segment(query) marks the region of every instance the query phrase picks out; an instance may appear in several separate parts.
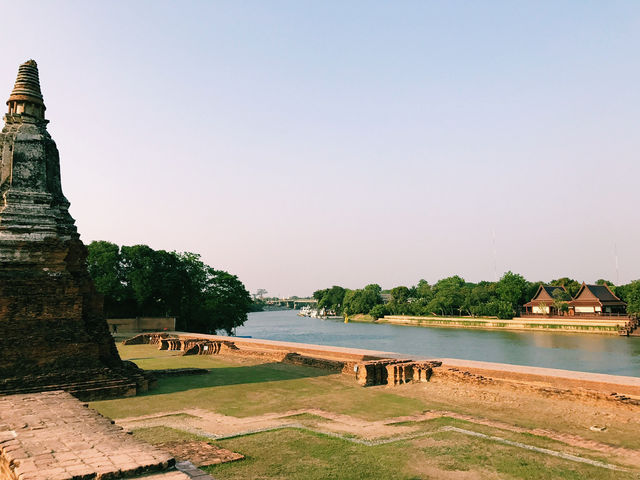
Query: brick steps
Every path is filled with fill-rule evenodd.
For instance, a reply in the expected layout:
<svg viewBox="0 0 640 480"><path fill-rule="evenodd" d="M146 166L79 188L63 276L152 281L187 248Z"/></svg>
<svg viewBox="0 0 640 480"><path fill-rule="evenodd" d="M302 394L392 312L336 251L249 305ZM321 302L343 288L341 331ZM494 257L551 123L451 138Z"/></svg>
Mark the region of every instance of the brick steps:
<svg viewBox="0 0 640 480"><path fill-rule="evenodd" d="M26 394L40 392L63 390L84 401L107 398L134 396L141 382L147 381L144 379L132 379L124 377L113 377L101 378L93 380L58 382L52 379L53 381L34 384L25 384L22 379L20 384L15 384L18 382L8 382L4 385L0 385L0 395Z"/></svg>
<svg viewBox="0 0 640 480"><path fill-rule="evenodd" d="M101 398L127 396L131 396L135 395L136 389L136 384L125 380L115 380L111 381L82 382L67 384L55 384L36 387L28 387L16 388L4 391L0 390L0 394L5 395L23 394L61 390L67 391L78 398L87 401L96 398Z"/></svg>

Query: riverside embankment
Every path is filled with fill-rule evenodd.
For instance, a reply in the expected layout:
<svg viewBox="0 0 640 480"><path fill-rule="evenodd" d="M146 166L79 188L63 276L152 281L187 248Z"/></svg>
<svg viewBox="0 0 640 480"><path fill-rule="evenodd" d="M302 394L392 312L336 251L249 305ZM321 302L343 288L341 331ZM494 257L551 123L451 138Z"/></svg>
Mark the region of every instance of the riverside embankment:
<svg viewBox="0 0 640 480"><path fill-rule="evenodd" d="M502 330L546 331L550 332L587 333L609 335L619 335L619 331L630 321L627 317L607 318L590 318L586 320L579 317L562 317L555 319L546 317L534 318L515 318L508 320L492 318L470 318L434 317L395 315L388 315L379 319L374 323L386 323L424 327L441 327Z"/></svg>

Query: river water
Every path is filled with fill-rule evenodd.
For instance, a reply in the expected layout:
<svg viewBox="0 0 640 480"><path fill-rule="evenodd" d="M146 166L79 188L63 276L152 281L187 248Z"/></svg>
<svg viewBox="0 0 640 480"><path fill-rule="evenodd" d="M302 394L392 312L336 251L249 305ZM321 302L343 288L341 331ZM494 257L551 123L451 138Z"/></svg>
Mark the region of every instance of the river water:
<svg viewBox="0 0 640 480"><path fill-rule="evenodd" d="M297 316L295 310L250 313L245 326L237 328L237 335L263 339L357 348L393 352L425 357L453 358L514 364L640 377L640 337L625 337L578 333L516 332L404 326L386 324L352 323L345 324L342 320L326 320Z"/></svg>

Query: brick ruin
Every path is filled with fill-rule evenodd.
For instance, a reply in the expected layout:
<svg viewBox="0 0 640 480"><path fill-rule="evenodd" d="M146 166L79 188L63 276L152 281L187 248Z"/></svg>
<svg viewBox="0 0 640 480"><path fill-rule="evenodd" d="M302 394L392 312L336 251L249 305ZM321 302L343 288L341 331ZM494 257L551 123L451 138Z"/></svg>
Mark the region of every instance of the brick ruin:
<svg viewBox="0 0 640 480"><path fill-rule="evenodd" d="M120 359L103 314L102 298L95 290L86 265L87 251L80 239L73 219L68 212L69 203L62 192L58 149L47 131L46 109L40 89L38 68L35 61L29 60L20 66L15 86L7 102L8 108L0 138L0 394L33 392L62 388L85 400L111 396L132 395L147 388L148 379L134 364Z"/></svg>
<svg viewBox="0 0 640 480"><path fill-rule="evenodd" d="M359 357L353 358L327 358L316 350L309 351L302 345L296 347L296 351L268 348L266 343L249 345L208 335L199 336L191 334L184 335L161 332L159 333L144 333L123 341L124 345L147 344L157 345L159 350L178 351L184 356L193 355L208 355L227 354L257 358L296 365L313 367L353 376L358 384L362 386L388 385L395 386L407 383L429 382L434 369L443 365L441 361L415 361L408 359Z"/></svg>

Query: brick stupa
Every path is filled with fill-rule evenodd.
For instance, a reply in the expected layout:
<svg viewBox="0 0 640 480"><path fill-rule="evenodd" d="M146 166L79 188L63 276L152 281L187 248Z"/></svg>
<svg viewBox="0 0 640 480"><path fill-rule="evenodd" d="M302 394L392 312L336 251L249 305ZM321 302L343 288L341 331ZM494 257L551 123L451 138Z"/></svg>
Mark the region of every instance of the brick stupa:
<svg viewBox="0 0 640 480"><path fill-rule="evenodd" d="M8 112L4 117L5 124L0 137L0 394L32 392L57 389L64 389L84 399L101 398L134 394L147 388L146 376L130 362L124 362L120 359L103 314L102 297L96 292L86 266L87 251L80 239L73 219L68 212L69 203L62 192L58 149L46 129L45 108L40 88L36 61L30 60L20 66L15 86L7 102Z"/></svg>

